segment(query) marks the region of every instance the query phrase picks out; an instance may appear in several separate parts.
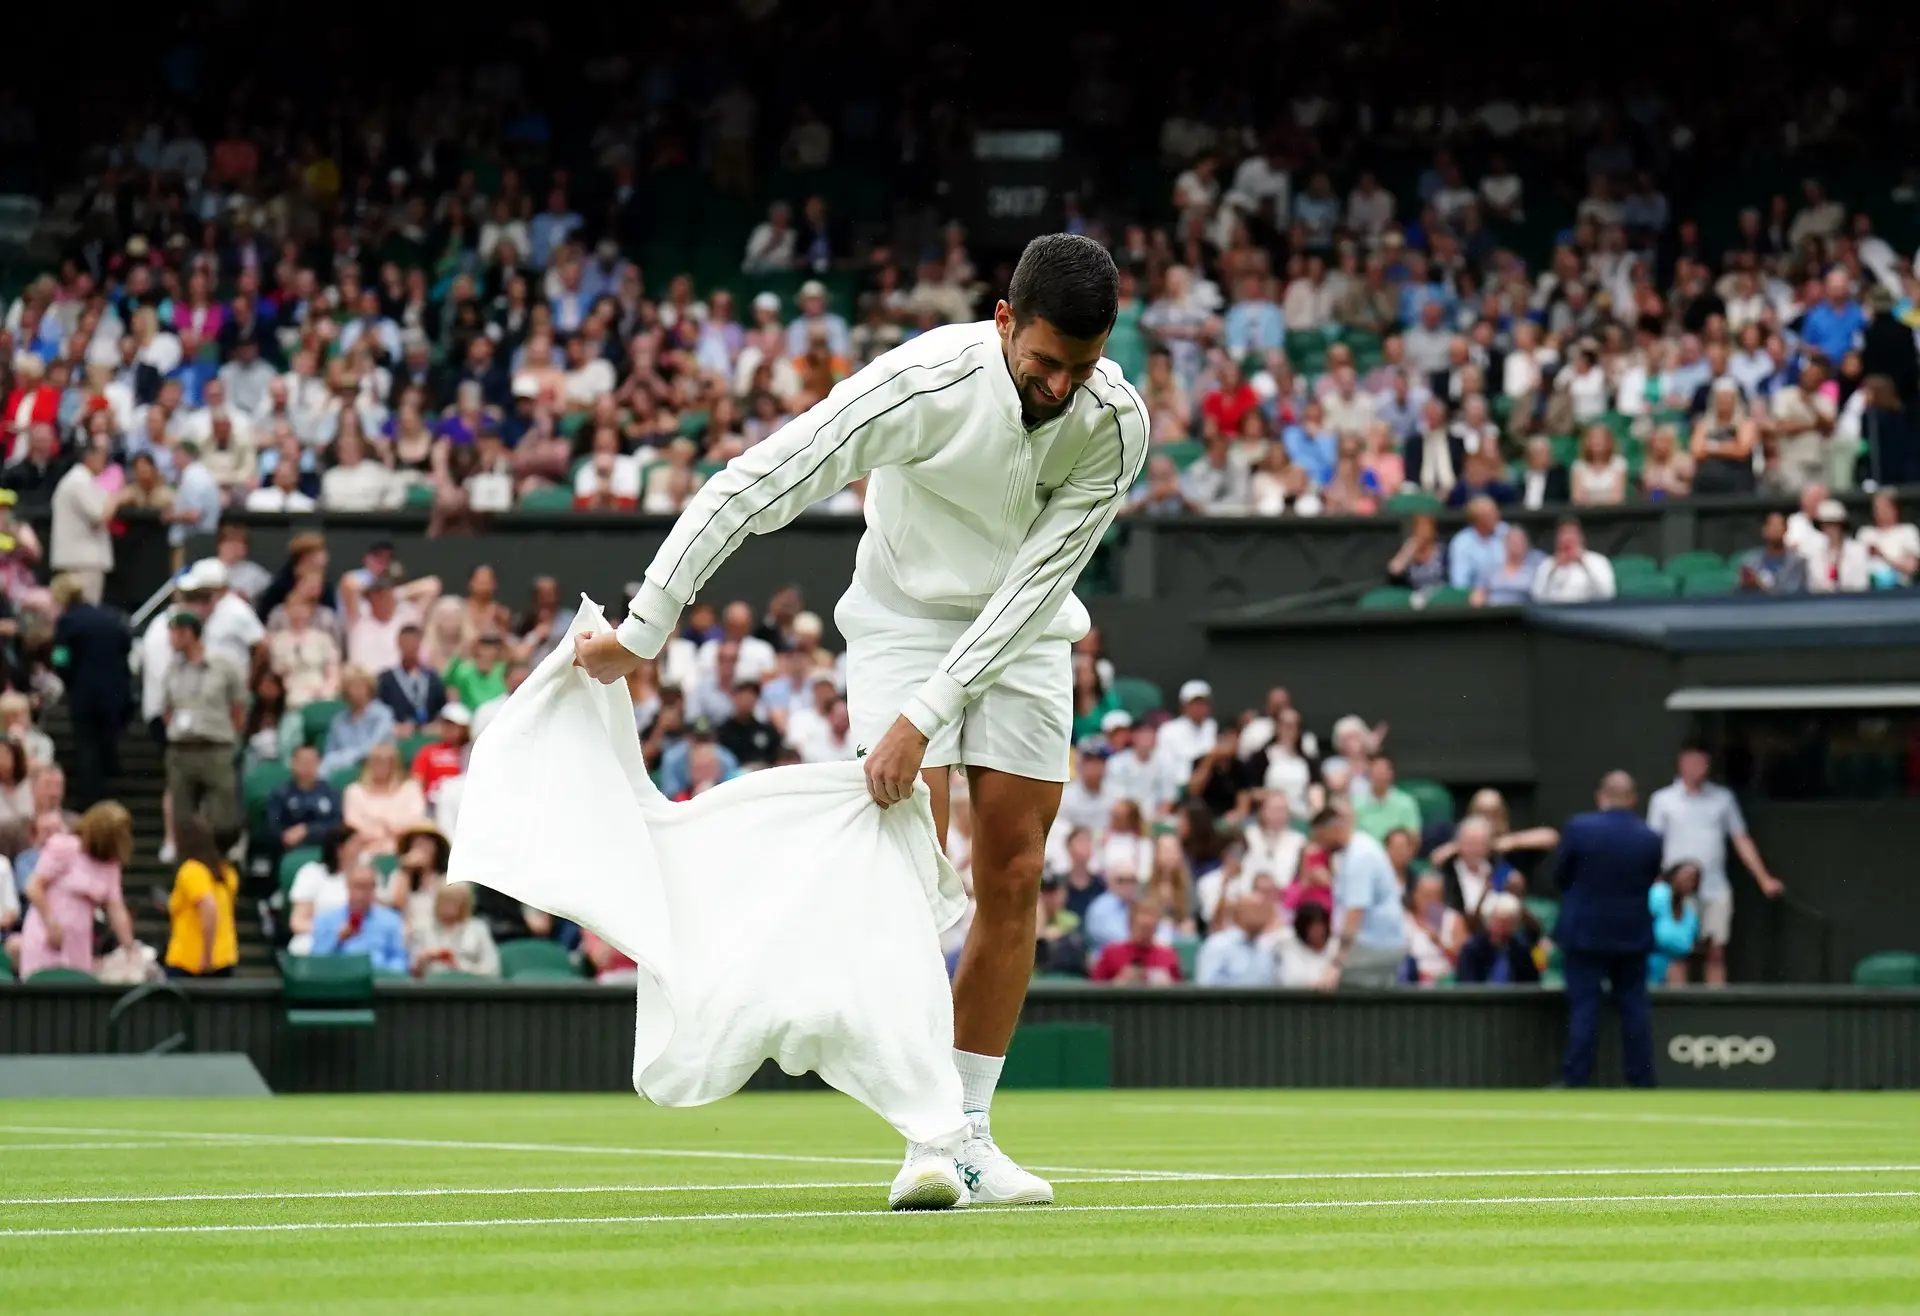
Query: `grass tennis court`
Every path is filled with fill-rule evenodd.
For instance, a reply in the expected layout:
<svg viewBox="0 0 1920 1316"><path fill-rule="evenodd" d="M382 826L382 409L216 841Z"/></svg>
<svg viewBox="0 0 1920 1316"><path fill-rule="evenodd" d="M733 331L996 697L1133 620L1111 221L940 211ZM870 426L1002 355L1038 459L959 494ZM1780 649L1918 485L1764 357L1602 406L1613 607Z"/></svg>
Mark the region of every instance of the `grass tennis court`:
<svg viewBox="0 0 1920 1316"><path fill-rule="evenodd" d="M1920 1287L1920 1096L1234 1090L1003 1094L994 1110L1002 1145L1057 1182L1059 1207L892 1215L881 1209L899 1144L875 1118L836 1093L745 1095L706 1109L669 1112L625 1096L350 1096L241 1101L77 1101L0 1103L0 1309L17 1313L546 1313L998 1309L1120 1311L1913 1310Z"/></svg>

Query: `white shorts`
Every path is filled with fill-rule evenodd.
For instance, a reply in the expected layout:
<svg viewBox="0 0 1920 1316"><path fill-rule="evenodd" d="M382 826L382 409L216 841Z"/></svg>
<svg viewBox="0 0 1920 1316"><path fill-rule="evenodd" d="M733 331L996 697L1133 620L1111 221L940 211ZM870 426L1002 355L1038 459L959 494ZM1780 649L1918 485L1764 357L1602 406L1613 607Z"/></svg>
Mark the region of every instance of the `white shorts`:
<svg viewBox="0 0 1920 1316"><path fill-rule="evenodd" d="M1716 946L1725 947L1729 942L1733 908L1733 899L1730 893L1724 896L1698 897L1701 936L1704 941Z"/></svg>
<svg viewBox="0 0 1920 1316"><path fill-rule="evenodd" d="M961 717L933 737L922 764L927 768L962 764L1001 771L1038 781L1065 782L1069 777L1072 718L1070 641L1042 638L1005 669L998 681L964 707ZM909 698L934 674L969 623L908 616L881 605L856 579L835 607L834 621L847 642L846 674L851 738L862 753L873 746L892 725Z"/></svg>

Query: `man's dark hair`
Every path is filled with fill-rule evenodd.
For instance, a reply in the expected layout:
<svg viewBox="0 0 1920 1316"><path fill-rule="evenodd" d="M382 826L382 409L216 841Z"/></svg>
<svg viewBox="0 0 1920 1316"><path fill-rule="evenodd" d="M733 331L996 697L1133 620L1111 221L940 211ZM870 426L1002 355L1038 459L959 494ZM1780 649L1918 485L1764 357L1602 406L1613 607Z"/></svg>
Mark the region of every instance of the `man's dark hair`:
<svg viewBox="0 0 1920 1316"><path fill-rule="evenodd" d="M1008 296L1017 325L1040 317L1068 338L1090 341L1110 331L1117 315L1118 273L1111 255L1100 243L1080 235L1058 233L1039 236L1027 244L1010 281Z"/></svg>
<svg viewBox="0 0 1920 1316"><path fill-rule="evenodd" d="M1563 529L1571 528L1577 530L1583 530L1581 521L1574 515L1562 515L1556 522L1556 529Z"/></svg>
<svg viewBox="0 0 1920 1316"><path fill-rule="evenodd" d="M1344 816L1337 807L1330 805L1323 808L1312 817L1310 827L1315 830L1334 825L1342 821Z"/></svg>

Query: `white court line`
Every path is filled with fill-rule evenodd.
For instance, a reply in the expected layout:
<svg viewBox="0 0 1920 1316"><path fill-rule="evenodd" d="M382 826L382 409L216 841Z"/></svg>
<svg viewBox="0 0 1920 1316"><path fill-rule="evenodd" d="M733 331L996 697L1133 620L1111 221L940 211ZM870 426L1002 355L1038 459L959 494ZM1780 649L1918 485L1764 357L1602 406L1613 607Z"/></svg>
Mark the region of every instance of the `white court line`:
<svg viewBox="0 0 1920 1316"><path fill-rule="evenodd" d="M381 1146L460 1150L476 1150L730 1160L817 1164L898 1166L899 1157L848 1157L699 1149L590 1146L567 1144L467 1141L359 1136L306 1135L59 1126L0 1125L0 1133L57 1133L83 1135L136 1133L153 1138L263 1145L306 1145ZM1194 1177L1190 1172L1041 1165L1029 1165L1030 1169L1056 1173L1180 1180Z"/></svg>
<svg viewBox="0 0 1920 1316"><path fill-rule="evenodd" d="M1194 1105L1121 1102L1111 1108L1124 1113L1257 1115L1292 1114L1345 1117L1349 1115L1422 1119L1493 1118L1527 1120L1665 1124L1773 1128L1877 1128L1902 1127L1893 1122L1805 1120L1781 1117L1752 1117L1631 1112L1588 1112L1489 1108L1485 1109L1342 1106L1330 1112L1322 1108L1285 1105L1237 1104L1210 1104Z"/></svg>
<svg viewBox="0 0 1920 1316"><path fill-rule="evenodd" d="M0 1229L0 1238L188 1234L290 1233L406 1229L488 1229L524 1227L775 1221L863 1217L871 1220L913 1218L993 1217L1015 1213L1099 1213L1225 1211L1306 1211L1377 1208L1567 1205L1894 1199L1920 1198L1920 1190L1782 1193L1559 1196L1520 1196L1496 1198L1429 1198L1319 1201L1307 1200L1236 1203L1114 1204L1066 1206L997 1207L945 1212L890 1212L875 1210L829 1210L782 1212L729 1212L614 1216L236 1224Z"/></svg>
<svg viewBox="0 0 1920 1316"><path fill-rule="evenodd" d="M154 1145L149 1142L86 1142L63 1141L38 1143L28 1142L0 1142L0 1152L74 1150L126 1150L151 1149Z"/></svg>
<svg viewBox="0 0 1920 1316"><path fill-rule="evenodd" d="M530 1187L441 1187L398 1189L216 1193L114 1196L76 1196L0 1199L0 1207L308 1200L347 1200L464 1197L726 1192L876 1188L887 1186L880 1181L835 1181ZM1184 1180L1133 1176L1057 1178L1055 1183L1084 1185L1166 1183L1412 1181L1579 1177L1635 1178L1640 1177L1920 1173L1920 1165L1791 1165L1781 1166L1513 1169L1411 1170L1337 1172L1197 1173Z"/></svg>

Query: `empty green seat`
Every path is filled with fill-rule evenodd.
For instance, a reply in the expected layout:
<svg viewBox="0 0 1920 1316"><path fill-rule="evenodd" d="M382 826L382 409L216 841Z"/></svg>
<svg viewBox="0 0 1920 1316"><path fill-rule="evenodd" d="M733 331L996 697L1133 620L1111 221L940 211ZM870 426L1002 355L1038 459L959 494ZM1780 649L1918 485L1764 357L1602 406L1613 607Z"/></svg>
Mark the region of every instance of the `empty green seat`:
<svg viewBox="0 0 1920 1316"><path fill-rule="evenodd" d="M32 983L45 985L94 983L99 980L92 974L83 970L61 966L41 969L30 976L26 981Z"/></svg>
<svg viewBox="0 0 1920 1316"><path fill-rule="evenodd" d="M278 787L291 779L291 772L284 764L277 762L262 762L248 770L242 784L242 793L250 835L257 839L267 837L267 804L272 794Z"/></svg>
<svg viewBox="0 0 1920 1316"><path fill-rule="evenodd" d="M518 505L519 511L532 513L570 511L573 506L573 491L569 488L558 486L549 486L527 490L521 495Z"/></svg>
<svg viewBox="0 0 1920 1316"><path fill-rule="evenodd" d="M1149 713L1165 707L1164 694L1157 684L1147 679L1127 676L1117 676L1113 682L1112 693L1122 709L1137 721Z"/></svg>
<svg viewBox="0 0 1920 1316"><path fill-rule="evenodd" d="M302 726L304 743L317 747L323 747L333 720L346 706L342 700L316 700L306 705L301 711Z"/></svg>
<svg viewBox="0 0 1920 1316"><path fill-rule="evenodd" d="M1179 962L1181 982L1192 983L1196 975L1200 943L1198 937L1182 936L1175 939L1172 945Z"/></svg>
<svg viewBox="0 0 1920 1316"><path fill-rule="evenodd" d="M401 758L403 770L410 771L415 758L420 751L438 739L431 733L421 732L398 741L397 748Z"/></svg>
<svg viewBox="0 0 1920 1316"><path fill-rule="evenodd" d="M344 792L347 787L359 779L363 764L353 764L341 768L337 768L327 775L327 780L336 790Z"/></svg>
<svg viewBox="0 0 1920 1316"><path fill-rule="evenodd" d="M1665 567L1667 574L1683 578L1697 574L1724 571L1728 568L1727 560L1721 555L1710 550L1693 550L1677 554L1667 560Z"/></svg>
<svg viewBox="0 0 1920 1316"><path fill-rule="evenodd" d="M1559 901L1550 898L1529 896L1524 901L1525 909L1536 918L1540 924L1544 935L1551 936L1557 923Z"/></svg>
<svg viewBox="0 0 1920 1316"><path fill-rule="evenodd" d="M1357 606L1364 610L1408 610L1412 608L1412 591L1395 587L1379 587L1362 594L1357 601Z"/></svg>
<svg viewBox="0 0 1920 1316"><path fill-rule="evenodd" d="M1680 578L1680 593L1685 596L1694 597L1725 595L1733 593L1739 586L1740 577L1738 572L1728 567L1715 570L1704 570L1691 573Z"/></svg>
<svg viewBox="0 0 1920 1316"><path fill-rule="evenodd" d="M1920 955L1912 952L1895 951L1870 954L1857 963L1851 976L1854 985L1868 987L1920 987Z"/></svg>
<svg viewBox="0 0 1920 1316"><path fill-rule="evenodd" d="M1440 608L1461 607L1470 605L1472 595L1470 590L1448 586L1444 586L1434 590L1426 596L1425 605L1429 608Z"/></svg>
<svg viewBox="0 0 1920 1316"><path fill-rule="evenodd" d="M1187 440L1177 440L1156 445L1150 452L1150 456L1164 456L1170 458L1179 469L1184 470L1202 457L1205 452L1205 445L1199 441Z"/></svg>
<svg viewBox="0 0 1920 1316"><path fill-rule="evenodd" d="M282 951L278 957L282 975L282 997L287 1025L296 1028L355 1028L372 1026L376 1019L372 1008L374 976L370 957L362 955L295 956Z"/></svg>
<svg viewBox="0 0 1920 1316"><path fill-rule="evenodd" d="M281 892L290 893L300 869L309 863L321 862L323 850L318 846L301 846L287 851L282 855L278 868L278 881Z"/></svg>
<svg viewBox="0 0 1920 1316"><path fill-rule="evenodd" d="M1647 554L1630 553L1615 556L1610 560L1617 579L1631 575L1659 574L1659 567L1655 558Z"/></svg>
<svg viewBox="0 0 1920 1316"><path fill-rule="evenodd" d="M504 942L499 948L502 977L509 979L556 980L579 980L581 976L564 948L554 942L542 939L528 938Z"/></svg>
<svg viewBox="0 0 1920 1316"><path fill-rule="evenodd" d="M1423 825L1439 822L1452 822L1455 817L1455 805L1451 791L1442 783L1435 780L1419 778L1401 778L1395 784L1414 799L1420 810Z"/></svg>
<svg viewBox="0 0 1920 1316"><path fill-rule="evenodd" d="M1444 507L1442 500L1427 490L1409 486L1403 488L1385 502L1383 509L1389 515L1408 516L1421 513L1439 513Z"/></svg>
<svg viewBox="0 0 1920 1316"><path fill-rule="evenodd" d="M1658 598L1671 597L1678 592L1679 582L1671 577L1657 571L1650 574L1638 574L1632 573L1616 576L1616 596L1622 598Z"/></svg>

